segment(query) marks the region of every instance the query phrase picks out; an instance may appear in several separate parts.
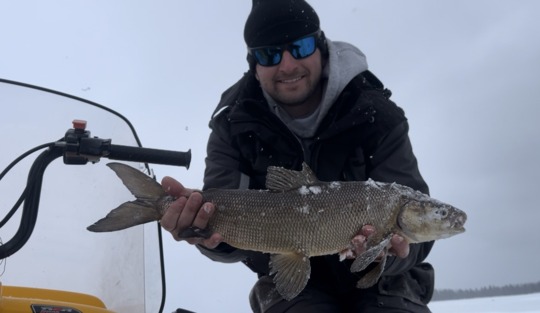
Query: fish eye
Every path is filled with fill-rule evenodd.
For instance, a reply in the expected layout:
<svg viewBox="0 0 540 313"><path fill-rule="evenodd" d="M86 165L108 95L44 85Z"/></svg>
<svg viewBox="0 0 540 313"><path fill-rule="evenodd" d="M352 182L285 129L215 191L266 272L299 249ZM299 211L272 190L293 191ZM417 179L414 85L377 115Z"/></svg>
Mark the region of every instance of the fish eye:
<svg viewBox="0 0 540 313"><path fill-rule="evenodd" d="M437 209L437 214L441 215L444 218L446 218L448 214L448 210L444 209L439 209L438 211Z"/></svg>

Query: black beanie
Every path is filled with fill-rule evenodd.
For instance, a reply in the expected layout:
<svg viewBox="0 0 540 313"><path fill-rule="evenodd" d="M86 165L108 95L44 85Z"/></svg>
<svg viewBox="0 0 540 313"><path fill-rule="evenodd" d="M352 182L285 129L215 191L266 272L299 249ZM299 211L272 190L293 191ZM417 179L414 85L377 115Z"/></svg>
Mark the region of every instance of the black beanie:
<svg viewBox="0 0 540 313"><path fill-rule="evenodd" d="M244 34L244 38L248 47L254 47L287 43L320 30L319 19L317 14L311 6L304 0L253 0L253 6L245 25Z"/></svg>

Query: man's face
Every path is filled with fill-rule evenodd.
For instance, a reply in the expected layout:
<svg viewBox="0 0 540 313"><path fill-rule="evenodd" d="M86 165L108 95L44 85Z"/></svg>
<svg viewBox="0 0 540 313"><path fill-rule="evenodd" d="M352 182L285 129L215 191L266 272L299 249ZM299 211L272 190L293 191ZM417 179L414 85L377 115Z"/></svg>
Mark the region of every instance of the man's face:
<svg viewBox="0 0 540 313"><path fill-rule="evenodd" d="M293 107L301 105L307 102L313 102L313 97L321 97L317 90L320 86L322 71L322 61L320 49L316 49L315 53L303 59L295 59L288 50L284 51L280 64L272 66L266 66L256 65L256 78L258 79L263 90L279 103L285 107L289 106Z"/></svg>

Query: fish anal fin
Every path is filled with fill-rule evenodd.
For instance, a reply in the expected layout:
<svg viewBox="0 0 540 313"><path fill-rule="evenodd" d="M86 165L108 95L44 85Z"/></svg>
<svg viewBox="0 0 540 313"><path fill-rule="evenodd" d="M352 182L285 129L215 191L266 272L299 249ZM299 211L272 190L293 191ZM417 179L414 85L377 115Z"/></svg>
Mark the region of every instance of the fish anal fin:
<svg viewBox="0 0 540 313"><path fill-rule="evenodd" d="M362 277L357 283L357 288L364 289L368 288L376 284L382 274L384 270L387 258L386 256L382 258L382 259L377 265L377 266L363 276Z"/></svg>
<svg viewBox="0 0 540 313"><path fill-rule="evenodd" d="M155 208L139 201L132 201L130 202L126 202L110 212L106 216L87 228L89 231L96 232L106 232L119 230L152 221L157 221L162 217Z"/></svg>
<svg viewBox="0 0 540 313"><path fill-rule="evenodd" d="M350 269L353 273L362 271L378 257L387 247L391 239L391 235L389 235L376 245L371 247L363 253L357 256L352 264Z"/></svg>
<svg viewBox="0 0 540 313"><path fill-rule="evenodd" d="M290 300L297 296L306 286L310 276L311 270L309 258L303 254L293 253L286 254L275 254L271 256L270 263L270 275L275 275L273 279L277 290L282 297L287 300Z"/></svg>
<svg viewBox="0 0 540 313"><path fill-rule="evenodd" d="M268 167L268 172L266 178L266 188L272 191L286 191L290 190L297 189L303 186L310 186L315 185L320 183L316 176L307 164L303 162L301 171L297 171L286 169L285 168L272 166Z"/></svg>

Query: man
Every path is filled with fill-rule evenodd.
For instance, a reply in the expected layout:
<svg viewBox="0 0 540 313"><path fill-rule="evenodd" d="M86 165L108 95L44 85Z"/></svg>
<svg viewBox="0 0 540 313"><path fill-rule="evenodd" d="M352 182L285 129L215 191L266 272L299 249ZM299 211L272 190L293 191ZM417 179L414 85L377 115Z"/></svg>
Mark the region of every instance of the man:
<svg viewBox="0 0 540 313"><path fill-rule="evenodd" d="M419 172L408 136L408 124L402 110L389 100L390 93L375 76L368 71L365 57L360 50L349 44L327 40L320 28L318 15L308 3L298 0L255 0L245 26L244 36L248 49L249 71L234 85L224 92L210 123L212 131L208 142L204 188L241 188L264 189L267 166L277 166L299 170L303 161L308 164L321 181L372 180L401 183L428 194L428 189ZM290 301L283 300L274 288L268 265L269 256L258 252L238 250L222 242L221 235L216 233L207 239L188 239L189 243L196 244L203 254L216 261L225 262L243 262L260 277L249 296L252 309L257 312L429 312L427 306L433 291L433 269L428 263L422 263L432 247L432 243L409 245L404 238L394 235L391 241L390 255L382 277L376 285L367 289L356 289L356 283L361 275L350 273L351 260L340 261L337 255L310 258L312 273L307 286L300 295ZM179 199L170 207L160 223L178 240L177 233L191 226L205 228L210 217L216 208L210 203L203 203L201 194L185 188L171 178L166 177L162 181L164 188ZM365 251L366 239L377 230L367 224L352 240L354 255Z"/></svg>

